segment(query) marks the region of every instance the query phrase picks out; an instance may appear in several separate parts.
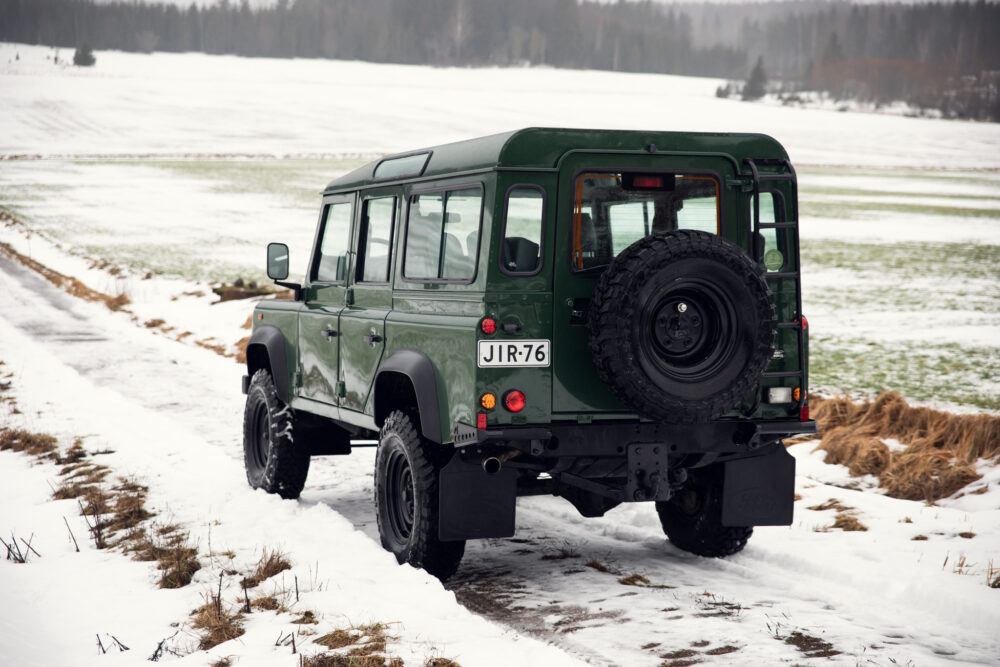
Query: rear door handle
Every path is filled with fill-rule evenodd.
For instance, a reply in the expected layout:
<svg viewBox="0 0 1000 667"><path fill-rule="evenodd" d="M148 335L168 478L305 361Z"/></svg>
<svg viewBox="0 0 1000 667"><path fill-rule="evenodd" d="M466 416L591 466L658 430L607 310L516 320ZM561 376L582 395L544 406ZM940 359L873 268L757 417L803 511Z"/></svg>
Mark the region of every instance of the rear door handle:
<svg viewBox="0 0 1000 667"><path fill-rule="evenodd" d="M371 334L367 334L362 338L365 342L373 346L383 340L381 336L374 332L370 333Z"/></svg>
<svg viewBox="0 0 1000 667"><path fill-rule="evenodd" d="M331 326L333 325L329 325L321 332L326 338L329 341L338 336L338 331Z"/></svg>

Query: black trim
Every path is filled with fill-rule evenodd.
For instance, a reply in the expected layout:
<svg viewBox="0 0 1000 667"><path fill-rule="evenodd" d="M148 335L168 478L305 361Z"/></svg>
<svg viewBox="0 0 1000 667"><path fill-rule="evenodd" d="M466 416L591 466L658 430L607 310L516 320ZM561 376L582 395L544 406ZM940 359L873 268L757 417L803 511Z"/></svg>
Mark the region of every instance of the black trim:
<svg viewBox="0 0 1000 667"><path fill-rule="evenodd" d="M483 223L486 200L486 189L484 181L460 181L454 184L430 183L431 187L425 188L419 187L410 189L406 196L406 214L401 227L403 231L402 238L402 255L399 274L405 283L418 284L453 284L466 285L473 284L478 277L478 270L480 261L483 229ZM405 272L409 224L413 197L440 192L446 193L443 212L444 216L447 212L447 193L474 188L479 188L481 195L481 203L479 215L479 229L473 275L469 279L427 278L408 277ZM445 220L442 220L442 244L443 240ZM441 261L439 256L439 267Z"/></svg>
<svg viewBox="0 0 1000 667"><path fill-rule="evenodd" d="M545 253L546 219L548 200L546 189L541 185L530 183L519 183L509 186L504 194L501 230L500 240L502 244L506 239L506 235L508 216L508 208L511 192L516 189L538 190L542 196L542 206L540 226L539 259L538 267L533 272L515 272L507 270L502 262L503 250L501 246L496 253L501 272L505 275L513 277L525 277L536 276L543 270L545 262Z"/></svg>
<svg viewBox="0 0 1000 667"><path fill-rule="evenodd" d="M407 377L411 382L417 402L416 406L420 417L420 427L424 437L434 442L442 443L442 435L436 378L433 365L429 357L422 352L410 349L402 349L394 352L381 363L375 376L373 385L374 395L374 419L377 426L381 427L388 415L395 409L405 409L409 406L381 405L378 400L378 394L380 378L384 373L390 372L399 373Z"/></svg>
<svg viewBox="0 0 1000 667"><path fill-rule="evenodd" d="M279 328L273 325L261 325L254 332L247 346L247 364L249 373L251 377L255 371L263 367L271 373L279 398L287 404L289 400L289 393L285 337ZM255 348L263 348L267 355L267 366L251 367Z"/></svg>

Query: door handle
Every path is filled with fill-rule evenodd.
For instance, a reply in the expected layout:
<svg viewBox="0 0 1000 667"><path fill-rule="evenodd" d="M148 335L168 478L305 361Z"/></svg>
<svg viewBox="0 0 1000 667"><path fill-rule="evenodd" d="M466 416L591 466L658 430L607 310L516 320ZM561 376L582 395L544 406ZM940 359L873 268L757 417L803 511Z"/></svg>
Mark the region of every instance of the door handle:
<svg viewBox="0 0 1000 667"><path fill-rule="evenodd" d="M322 332L323 336L329 341L338 336L338 332L329 324Z"/></svg>
<svg viewBox="0 0 1000 667"><path fill-rule="evenodd" d="M372 333L364 335L363 340L367 343L373 346L383 340L383 338L373 331Z"/></svg>

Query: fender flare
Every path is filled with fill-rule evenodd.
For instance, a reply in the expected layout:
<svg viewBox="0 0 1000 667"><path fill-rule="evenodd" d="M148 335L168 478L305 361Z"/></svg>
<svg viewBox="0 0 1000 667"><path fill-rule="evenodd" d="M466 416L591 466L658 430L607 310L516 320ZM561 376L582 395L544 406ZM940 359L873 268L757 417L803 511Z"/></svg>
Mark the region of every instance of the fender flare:
<svg viewBox="0 0 1000 667"><path fill-rule="evenodd" d="M433 364L429 357L422 352L410 349L402 349L394 352L381 363L374 379L374 419L377 426L382 426L393 406L380 404L378 400L380 379L387 373L398 373L408 378L412 384L419 414L422 434L427 439L438 443L442 443L442 433L436 377Z"/></svg>
<svg viewBox="0 0 1000 667"><path fill-rule="evenodd" d="M289 380L286 353L286 341L285 337L279 328L273 325L262 325L255 330L247 346L246 354L248 373L251 378L255 372L261 368L266 368L271 373L279 397L286 405L289 400Z"/></svg>

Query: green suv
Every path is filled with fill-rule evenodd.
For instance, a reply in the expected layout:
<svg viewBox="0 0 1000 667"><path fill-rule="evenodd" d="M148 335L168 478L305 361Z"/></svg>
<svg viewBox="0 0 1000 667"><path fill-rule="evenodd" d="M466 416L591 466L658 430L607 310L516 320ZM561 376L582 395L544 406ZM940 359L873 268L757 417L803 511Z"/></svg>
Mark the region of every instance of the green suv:
<svg viewBox="0 0 1000 667"><path fill-rule="evenodd" d="M294 300L262 300L255 308L247 358L244 446L248 480L253 487L295 499L304 487L311 456L351 453L353 447L376 439L375 506L381 541L398 558L444 579L456 571L468 539L513 536L517 496L560 495L587 517L600 516L622 502L653 501L668 539L680 549L706 556L725 556L743 549L755 526L791 524L795 462L780 443L783 437L816 431L807 406L807 323L802 314L795 173L781 144L764 135L531 128L387 157L331 182L326 188L304 284L288 283L288 246L269 244L266 265L270 278L294 291Z"/></svg>

